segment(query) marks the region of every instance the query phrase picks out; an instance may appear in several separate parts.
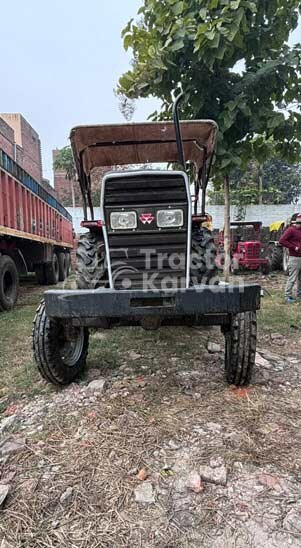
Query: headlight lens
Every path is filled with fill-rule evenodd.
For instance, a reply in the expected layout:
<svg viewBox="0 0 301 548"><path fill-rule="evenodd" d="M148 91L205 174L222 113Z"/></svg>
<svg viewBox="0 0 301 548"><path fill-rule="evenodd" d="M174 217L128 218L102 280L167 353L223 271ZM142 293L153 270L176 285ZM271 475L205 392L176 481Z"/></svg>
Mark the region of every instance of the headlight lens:
<svg viewBox="0 0 301 548"><path fill-rule="evenodd" d="M137 217L136 212L114 212L110 214L110 224L112 229L115 230L124 230L133 229L137 228Z"/></svg>
<svg viewBox="0 0 301 548"><path fill-rule="evenodd" d="M184 222L183 210L179 209L170 209L166 210L159 210L157 213L157 223L158 227L162 228L175 227L179 227L183 226Z"/></svg>

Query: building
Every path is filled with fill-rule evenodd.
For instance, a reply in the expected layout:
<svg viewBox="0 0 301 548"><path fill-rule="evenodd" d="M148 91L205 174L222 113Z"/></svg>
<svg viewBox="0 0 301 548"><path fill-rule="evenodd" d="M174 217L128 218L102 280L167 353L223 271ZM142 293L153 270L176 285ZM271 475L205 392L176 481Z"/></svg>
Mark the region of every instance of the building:
<svg viewBox="0 0 301 548"><path fill-rule="evenodd" d="M41 147L40 139L38 134L20 113L2 113L0 116L0 148L22 168L36 181L44 187L50 194L54 195L54 190L49 181L43 178L42 168Z"/></svg>
<svg viewBox="0 0 301 548"><path fill-rule="evenodd" d="M70 181L66 178L65 170L54 170L54 187L58 200L66 207L80 207L82 203L80 188L78 181L74 180ZM100 191L102 179L106 173L112 169L108 167L102 167L96 168L92 171L91 183L92 191L92 199L95 206L100 205ZM54 149L52 155L54 161L60 149ZM74 195L74 202L73 199L73 193Z"/></svg>

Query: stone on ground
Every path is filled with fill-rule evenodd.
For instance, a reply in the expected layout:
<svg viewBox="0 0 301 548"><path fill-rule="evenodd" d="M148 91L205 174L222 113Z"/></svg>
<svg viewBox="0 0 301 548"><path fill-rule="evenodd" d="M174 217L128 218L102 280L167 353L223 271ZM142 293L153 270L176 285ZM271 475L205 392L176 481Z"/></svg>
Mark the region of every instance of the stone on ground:
<svg viewBox="0 0 301 548"><path fill-rule="evenodd" d="M0 423L0 435L2 434L6 431L10 429L14 426L17 421L17 417L15 415L11 415L2 419Z"/></svg>
<svg viewBox="0 0 301 548"><path fill-rule="evenodd" d="M96 392L104 392L106 385L106 380L102 378L100 379L96 379L92 381L88 384L87 389Z"/></svg>
<svg viewBox="0 0 301 548"><path fill-rule="evenodd" d="M0 443L0 457L3 457L20 451L24 449L26 441L25 438L9 438Z"/></svg>
<svg viewBox="0 0 301 548"><path fill-rule="evenodd" d="M214 468L210 466L205 465L200 467L200 475L202 479L206 482L213 483L217 485L220 485L225 486L227 483L227 470L225 466L224 465L215 467Z"/></svg>
<svg viewBox="0 0 301 548"><path fill-rule="evenodd" d="M208 342L207 349L209 353L217 353L221 352L221 345L213 342Z"/></svg>
<svg viewBox="0 0 301 548"><path fill-rule="evenodd" d="M154 496L152 484L149 482L144 482L136 487L134 492L135 494L135 498L136 502L148 504L151 504L155 502L155 498Z"/></svg>
<svg viewBox="0 0 301 548"><path fill-rule="evenodd" d="M60 503L63 504L69 500L73 493L73 489L72 487L68 487L62 494L60 498Z"/></svg>
<svg viewBox="0 0 301 548"><path fill-rule="evenodd" d="M0 484L0 508L5 501L7 497L10 490L10 485L8 484Z"/></svg>

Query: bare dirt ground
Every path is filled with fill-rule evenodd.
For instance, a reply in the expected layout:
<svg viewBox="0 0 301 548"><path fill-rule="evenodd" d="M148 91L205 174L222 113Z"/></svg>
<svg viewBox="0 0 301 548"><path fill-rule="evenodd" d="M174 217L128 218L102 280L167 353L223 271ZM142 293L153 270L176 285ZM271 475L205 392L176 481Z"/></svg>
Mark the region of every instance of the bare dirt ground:
<svg viewBox="0 0 301 548"><path fill-rule="evenodd" d="M0 315L0 373L0 499L0 548L74 547L79 548L188 548L301 547L300 422L301 350L301 305L284 306L281 290L283 276L262 278L260 282L267 289L259 316L259 336L257 362L254 381L247 390L227 386L223 374L223 339L218 329L167 328L156 332L146 332L137 328L94 332L92 336L87 371L78 382L62 390L47 385L40 378L32 361L30 335L32 318L41 293L33 284L26 284L19 305L15 311ZM208 352L208 343L217 343L213 353Z"/></svg>

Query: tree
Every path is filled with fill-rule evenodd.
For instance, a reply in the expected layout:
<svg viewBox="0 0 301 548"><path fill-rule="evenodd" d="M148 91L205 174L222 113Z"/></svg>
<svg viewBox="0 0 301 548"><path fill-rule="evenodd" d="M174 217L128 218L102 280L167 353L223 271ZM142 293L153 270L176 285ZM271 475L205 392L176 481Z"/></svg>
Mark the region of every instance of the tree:
<svg viewBox="0 0 301 548"><path fill-rule="evenodd" d="M124 47L133 51L132 68L120 77L118 91L130 98L156 96L162 100L162 111L153 113L153 119L171 118L171 91L181 82L186 95L186 104L183 115L187 118L213 118L218 122L220 131L214 174L219 185L237 168L244 168L250 159L255 158L261 165L270 155L270 142L272 138L275 153L290 162L299 161L300 153L301 115L292 108L292 103L300 104L301 95L300 76L301 44L290 47L286 44L290 33L298 24L299 0L164 0L145 0L139 11L140 19L137 23L132 18L123 31Z"/></svg>
<svg viewBox="0 0 301 548"><path fill-rule="evenodd" d="M301 194L301 164L289 164L278 158L270 158L263 166L263 189L264 203L291 203L296 204ZM277 190L277 195L274 191L275 187Z"/></svg>
<svg viewBox="0 0 301 548"><path fill-rule="evenodd" d="M268 204L278 204L297 203L301 193L301 164L289 164L278 158L271 158L265 162L262 166L255 160L250 161L245 170L237 169L231 175L231 203L237 207L239 211L244 210L246 205L259 203ZM220 189L209 191L210 203L218 205L224 204L224 198L223 193Z"/></svg>
<svg viewBox="0 0 301 548"><path fill-rule="evenodd" d="M67 146L58 151L58 152L53 163L54 170L61 170L65 172L65 177L69 182L71 187L72 201L72 207L75 208L75 201L74 182L76 178L76 170L74 162L73 154L70 146Z"/></svg>

